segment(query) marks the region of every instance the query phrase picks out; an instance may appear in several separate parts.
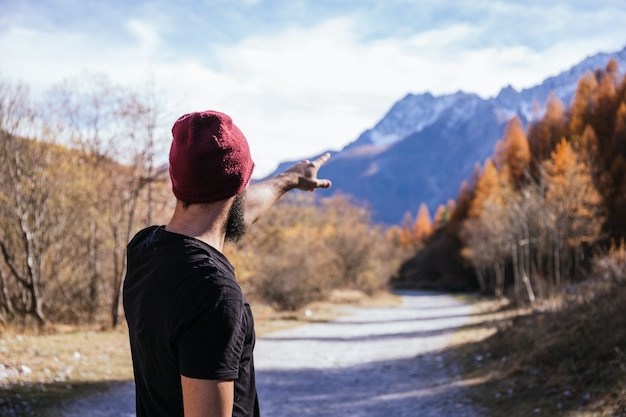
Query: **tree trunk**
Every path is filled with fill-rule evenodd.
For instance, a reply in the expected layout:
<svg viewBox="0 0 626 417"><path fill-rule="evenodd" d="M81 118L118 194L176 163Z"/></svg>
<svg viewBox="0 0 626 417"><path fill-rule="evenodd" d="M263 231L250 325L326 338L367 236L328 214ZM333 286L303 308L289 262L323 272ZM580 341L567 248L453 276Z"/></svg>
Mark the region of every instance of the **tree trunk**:
<svg viewBox="0 0 626 417"><path fill-rule="evenodd" d="M88 290L89 290L89 299L87 300L88 316L89 321L94 322L98 308L98 282L100 278L98 255L99 257L98 228L95 220L92 219L90 223L90 229L89 242L88 257L89 269L91 273Z"/></svg>

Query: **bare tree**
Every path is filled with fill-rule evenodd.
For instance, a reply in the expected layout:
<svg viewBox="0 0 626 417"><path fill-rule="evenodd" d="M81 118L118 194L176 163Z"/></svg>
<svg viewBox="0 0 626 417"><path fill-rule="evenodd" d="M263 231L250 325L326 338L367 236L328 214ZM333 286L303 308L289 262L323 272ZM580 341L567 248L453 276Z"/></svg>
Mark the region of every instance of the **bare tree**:
<svg viewBox="0 0 626 417"><path fill-rule="evenodd" d="M89 251L86 261L90 266L90 294L93 312L98 308L102 292L109 309L109 315L113 328L119 324L121 286L126 267L125 247L134 230L151 222L152 184L158 177L159 171L154 168L155 137L159 114L153 96L145 95L112 85L107 79L97 75L89 75L82 78L71 80L57 87L51 96L62 125L66 126L66 136L68 141L83 153L89 166L90 178L96 191L88 204L93 208L89 222ZM138 219L139 201L146 198L148 208L143 219Z"/></svg>
<svg viewBox="0 0 626 417"><path fill-rule="evenodd" d="M16 318L32 317L41 325L46 323L45 303L51 290L58 283L61 270L72 270L68 265L72 258L59 256L71 246L68 230L74 212L68 210L68 194L65 190L76 190L75 177L76 167L67 161L68 156L54 142L58 133L46 126L42 118L36 116L25 88L0 82L0 184L2 203L0 207L0 258L2 262L0 269L0 278L2 290L2 309Z"/></svg>

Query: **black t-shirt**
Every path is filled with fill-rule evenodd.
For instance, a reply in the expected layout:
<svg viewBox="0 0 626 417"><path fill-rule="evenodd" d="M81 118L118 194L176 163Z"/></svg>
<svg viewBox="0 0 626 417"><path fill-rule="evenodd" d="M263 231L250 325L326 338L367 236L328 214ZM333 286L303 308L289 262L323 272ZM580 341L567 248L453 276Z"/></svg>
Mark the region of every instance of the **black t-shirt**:
<svg viewBox="0 0 626 417"><path fill-rule="evenodd" d="M127 249L128 265L123 292L124 309L128 324L135 379L137 410L137 417L183 416L183 407L180 375L192 378L218 380L234 380L235 392L234 417L254 417L259 415L253 360L255 338L252 314L235 279L233 267L221 253L205 243L193 238L168 232L162 227L153 226L138 233L130 242Z"/></svg>

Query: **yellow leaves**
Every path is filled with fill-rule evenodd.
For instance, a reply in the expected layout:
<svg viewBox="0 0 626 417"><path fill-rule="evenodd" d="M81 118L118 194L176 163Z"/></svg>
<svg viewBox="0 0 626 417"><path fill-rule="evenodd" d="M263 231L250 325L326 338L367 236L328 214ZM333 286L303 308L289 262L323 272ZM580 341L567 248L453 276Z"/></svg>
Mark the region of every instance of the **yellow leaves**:
<svg viewBox="0 0 626 417"><path fill-rule="evenodd" d="M378 290L387 282L395 267L390 245L384 238L382 231L370 222L368 211L351 203L347 197L338 196L315 202L309 194L296 193L287 196L286 201L279 202L272 210L251 227L247 235L235 247L230 244L225 248L225 252L237 270L237 275L245 290L252 291L279 308L294 309L312 301L322 298L333 288L352 288L367 292Z"/></svg>
<svg viewBox="0 0 626 417"><path fill-rule="evenodd" d="M386 239L404 248L419 249L432 234L434 226L427 205L422 203L418 211L415 222L409 213L406 214L402 227L395 226L388 229L386 233Z"/></svg>
<svg viewBox="0 0 626 417"><path fill-rule="evenodd" d="M570 132L580 134L588 122L588 115L590 109L597 105L597 98L595 94L598 87L598 83L595 76L591 72L587 72L579 81L573 102L570 108L570 123L569 128Z"/></svg>
<svg viewBox="0 0 626 417"><path fill-rule="evenodd" d="M475 218L480 216L487 204L496 203L500 202L501 198L500 193L500 176L496 167L492 160L488 160L485 164L484 170L477 180L475 185L473 199L467 215L471 218Z"/></svg>
<svg viewBox="0 0 626 417"><path fill-rule="evenodd" d="M614 137L613 141L616 142L621 139L622 140L626 139L626 100L620 103L616 116L615 128L614 133Z"/></svg>
<svg viewBox="0 0 626 417"><path fill-rule="evenodd" d="M547 186L546 197L546 204L553 216L555 231L572 246L584 241L593 241L598 237L603 220L601 209L602 199L593 182L589 167L580 160L578 155L572 148L567 140L563 138L551 155L551 159L544 163Z"/></svg>
<svg viewBox="0 0 626 417"><path fill-rule="evenodd" d="M419 209L415 224L413 231L414 236L418 239L423 241L429 237L432 232L433 227L431 218L429 212L428 208L426 204L422 203Z"/></svg>
<svg viewBox="0 0 626 417"><path fill-rule="evenodd" d="M568 141L564 137L557 145L555 150L551 154L551 160L546 163L546 168L548 172L553 178L566 175L568 172L577 168L577 160Z"/></svg>
<svg viewBox="0 0 626 417"><path fill-rule="evenodd" d="M519 118L514 117L509 123L506 129L502 140L497 143L495 151L494 162L499 166L508 168L511 179L517 181L528 168L531 158L530 150L527 138Z"/></svg>

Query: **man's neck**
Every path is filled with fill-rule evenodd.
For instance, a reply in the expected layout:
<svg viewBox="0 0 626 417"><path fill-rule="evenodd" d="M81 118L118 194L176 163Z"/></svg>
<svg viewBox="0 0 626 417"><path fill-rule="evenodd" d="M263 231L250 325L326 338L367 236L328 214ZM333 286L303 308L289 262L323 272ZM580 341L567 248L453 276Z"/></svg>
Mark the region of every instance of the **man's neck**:
<svg viewBox="0 0 626 417"><path fill-rule="evenodd" d="M211 203L201 204L194 204L184 207L182 202L178 201L174 212L170 221L166 226L167 231L193 237L206 243L221 252L223 248L225 237L225 230L224 226L228 217L229 210L232 203L232 198Z"/></svg>

